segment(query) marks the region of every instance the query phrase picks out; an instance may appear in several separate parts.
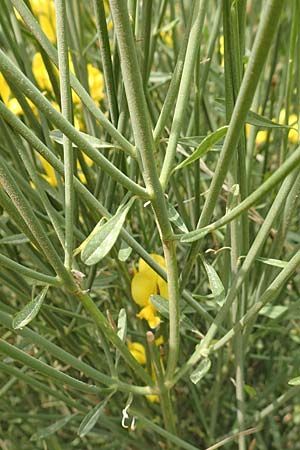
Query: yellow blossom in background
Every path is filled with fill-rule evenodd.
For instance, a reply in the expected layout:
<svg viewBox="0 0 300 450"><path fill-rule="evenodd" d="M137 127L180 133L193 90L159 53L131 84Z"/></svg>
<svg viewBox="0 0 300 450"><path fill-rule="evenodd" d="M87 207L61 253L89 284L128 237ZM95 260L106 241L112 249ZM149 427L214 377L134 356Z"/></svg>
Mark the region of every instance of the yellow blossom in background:
<svg viewBox="0 0 300 450"><path fill-rule="evenodd" d="M172 31L170 30L166 31L161 31L160 34L161 37L164 42L167 46L168 47L172 47L173 43Z"/></svg>
<svg viewBox="0 0 300 450"><path fill-rule="evenodd" d="M164 298L168 299L168 288L167 284L144 260L140 259L138 270L132 280L131 287L131 291L133 299L138 305L142 307L141 311L137 315L138 319L146 319L151 329L156 328L160 323L160 319L155 308L150 301L150 295L160 294ZM155 254L151 254L152 257L161 267L166 268L165 261L162 256Z"/></svg>
<svg viewBox="0 0 300 450"><path fill-rule="evenodd" d="M37 155L41 162L44 170L46 174L42 174L43 177L48 183L54 187L58 186L57 185L57 181L54 168L51 165L43 156L38 153L37 154Z"/></svg>
<svg viewBox="0 0 300 450"><path fill-rule="evenodd" d="M219 39L219 50L222 58L221 59L221 66L224 67L224 35L221 35Z"/></svg>
<svg viewBox="0 0 300 450"><path fill-rule="evenodd" d="M39 87L43 90L49 91L50 92L52 91L52 87L48 73L44 64L44 62L40 53L36 53L33 58L32 63L32 70L35 78L38 83Z"/></svg>
<svg viewBox="0 0 300 450"><path fill-rule="evenodd" d="M296 114L290 114L288 118L288 125L292 126L294 128L289 130L288 135L288 141L293 144L297 144L299 142L298 123L298 119ZM286 111L287 110L283 109L280 111L279 118L279 123L284 125L285 121Z"/></svg>
<svg viewBox="0 0 300 450"><path fill-rule="evenodd" d="M268 131L266 130L259 130L256 135L256 137L255 142L257 146L259 146L266 142L268 134ZM250 134L251 125L247 123L246 126L246 137L248 138Z"/></svg>
<svg viewBox="0 0 300 450"><path fill-rule="evenodd" d="M138 342L134 342L128 341L127 345L131 353L138 362L142 365L146 365L146 354L144 346Z"/></svg>
<svg viewBox="0 0 300 450"><path fill-rule="evenodd" d="M146 356L145 348L141 343L137 342L132 342L128 340L127 343L129 349L131 353L134 357L141 365L145 366L147 361ZM146 395L146 398L153 403L159 403L159 395L155 394L148 394L150 395ZM157 346L162 344L163 342L163 337L161 336L155 340L155 342ZM153 366L152 368L152 380L156 380L155 372L154 371Z"/></svg>
<svg viewBox="0 0 300 450"><path fill-rule="evenodd" d="M4 103L9 109L12 112L16 115L20 115L24 113L18 101L13 95L5 79L1 73L0 74L0 94ZM35 108L34 104L28 99L26 98L27 102L28 102L32 109Z"/></svg>
<svg viewBox="0 0 300 450"><path fill-rule="evenodd" d="M100 102L103 98L104 81L103 76L100 70L95 67L91 64L87 64L88 79L89 87L91 96L95 102Z"/></svg>
<svg viewBox="0 0 300 450"><path fill-rule="evenodd" d="M54 0L30 0L31 7L34 14L37 19L38 19L42 29L48 38L52 43L56 43L56 25Z"/></svg>

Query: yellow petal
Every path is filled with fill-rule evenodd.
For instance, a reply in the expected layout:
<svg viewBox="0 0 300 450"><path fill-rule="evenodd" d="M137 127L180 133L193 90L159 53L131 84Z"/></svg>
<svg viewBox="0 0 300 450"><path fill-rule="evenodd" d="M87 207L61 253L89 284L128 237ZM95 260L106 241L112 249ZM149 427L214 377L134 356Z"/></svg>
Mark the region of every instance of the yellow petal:
<svg viewBox="0 0 300 450"><path fill-rule="evenodd" d="M141 310L136 316L140 319L144 319L148 322L149 326L153 329L157 327L160 323L160 318L156 315L157 311L155 307L150 303Z"/></svg>
<svg viewBox="0 0 300 450"><path fill-rule="evenodd" d="M52 87L49 76L40 53L36 53L33 58L32 63L32 70L35 78L39 86L42 90L51 91L52 91Z"/></svg>
<svg viewBox="0 0 300 450"><path fill-rule="evenodd" d="M146 354L144 346L138 342L134 342L128 341L128 347L131 353L134 357L141 365L145 365L146 363Z"/></svg>
<svg viewBox="0 0 300 450"><path fill-rule="evenodd" d="M154 403L158 403L160 402L159 397L158 395L154 394L148 394L150 395L146 395L146 397L150 402Z"/></svg>
<svg viewBox="0 0 300 450"><path fill-rule="evenodd" d="M145 306L149 303L149 299L150 295L157 294L156 281L151 275L149 277L148 273L143 273L137 272L134 276L132 280L131 287L131 292L133 299L137 304L141 306Z"/></svg>
<svg viewBox="0 0 300 450"><path fill-rule="evenodd" d="M156 273L141 257L139 260L138 266L139 272L143 272L148 271L153 272L155 275ZM166 269L166 266L165 259L161 256L157 254L152 254L152 252L150 255L162 268Z"/></svg>
<svg viewBox="0 0 300 450"><path fill-rule="evenodd" d="M37 155L41 162L46 173L46 175L44 175L44 177L48 183L55 187L57 186L57 180L55 175L55 171L54 169L48 161L42 156L38 153Z"/></svg>
<svg viewBox="0 0 300 450"><path fill-rule="evenodd" d="M169 299L168 294L168 286L167 282L160 277L158 277L157 281L159 289L159 294L163 297L168 300Z"/></svg>
<svg viewBox="0 0 300 450"><path fill-rule="evenodd" d="M258 131L258 132L256 136L256 144L259 145L264 144L262 143L266 142L267 136L267 131L265 130L262 130Z"/></svg>
<svg viewBox="0 0 300 450"><path fill-rule="evenodd" d="M91 96L95 102L99 102L101 101L103 97L103 93L104 83L103 76L99 69L98 69L91 64L87 65L88 76L88 80L90 91Z"/></svg>
<svg viewBox="0 0 300 450"><path fill-rule="evenodd" d="M164 338L165 337L161 336L156 339L155 338L155 343L158 347L159 346L164 344Z"/></svg>

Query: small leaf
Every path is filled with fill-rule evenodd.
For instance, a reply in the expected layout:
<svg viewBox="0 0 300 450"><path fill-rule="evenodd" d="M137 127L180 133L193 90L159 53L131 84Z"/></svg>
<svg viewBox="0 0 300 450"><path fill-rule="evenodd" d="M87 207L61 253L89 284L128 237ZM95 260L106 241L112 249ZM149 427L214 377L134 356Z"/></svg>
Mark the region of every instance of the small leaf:
<svg viewBox="0 0 300 450"><path fill-rule="evenodd" d="M80 135L85 138L85 140L89 142L89 144L96 148L116 148L116 146L110 143L100 141L99 139L95 137L82 132L79 132ZM51 139L57 143L58 143L62 145L63 143L63 133L59 130L51 130L50 135ZM77 147L77 145L73 143L72 142L73 147Z"/></svg>
<svg viewBox="0 0 300 450"><path fill-rule="evenodd" d="M287 266L288 262L276 259L268 258L258 257L255 259L265 264L270 265L275 267L284 268Z"/></svg>
<svg viewBox="0 0 300 450"><path fill-rule="evenodd" d="M195 384L199 383L200 380L206 375L209 370L211 366L211 362L209 358L204 358L199 364L195 370L194 370L190 376L190 380Z"/></svg>
<svg viewBox="0 0 300 450"><path fill-rule="evenodd" d="M29 240L24 234L20 233L21 234L16 234L4 237L0 239L0 244L4 244L17 245L30 242L29 241Z"/></svg>
<svg viewBox="0 0 300 450"><path fill-rule="evenodd" d="M53 434L63 428L70 420L74 418L77 414L73 414L63 418L59 420L53 424L45 428L43 428L39 430L31 436L30 440L32 441L34 440L43 439Z"/></svg>
<svg viewBox="0 0 300 450"><path fill-rule="evenodd" d="M254 126L260 127L263 128L293 128L292 126L284 124L280 124L271 120L264 116L258 114L252 111L249 111L247 117L246 122Z"/></svg>
<svg viewBox="0 0 300 450"><path fill-rule="evenodd" d="M217 300L221 300L224 298L225 294L225 289L216 271L213 266L209 264L202 258L202 261L206 271L208 278L210 287L213 297Z"/></svg>
<svg viewBox="0 0 300 450"><path fill-rule="evenodd" d="M259 311L259 315L261 315L267 317L271 319L276 319L286 312L288 309L288 307L287 306L279 305L271 306L273 305L268 305L264 307Z"/></svg>
<svg viewBox="0 0 300 450"><path fill-rule="evenodd" d="M15 315L11 326L15 329L22 329L36 317L41 307L47 293L49 287L47 284L39 294L20 311Z"/></svg>
<svg viewBox="0 0 300 450"><path fill-rule="evenodd" d="M289 380L288 384L294 386L299 386L300 384L300 376L294 378L290 380Z"/></svg>
<svg viewBox="0 0 300 450"><path fill-rule="evenodd" d="M80 425L78 430L78 434L81 438L83 437L91 431L94 426L103 412L106 402L97 405L85 416Z"/></svg>
<svg viewBox="0 0 300 450"><path fill-rule="evenodd" d="M163 297L159 295L151 295L150 297L150 301L152 304L164 318L169 319L169 302ZM180 332L182 332L184 328L190 331L198 333L197 327L196 327L190 319L183 314L181 314L180 319L180 326L181 324Z"/></svg>
<svg viewBox="0 0 300 450"><path fill-rule="evenodd" d="M151 295L150 297L150 301L152 304L158 311L163 317L169 319L169 308L168 301L163 297L159 295Z"/></svg>
<svg viewBox="0 0 300 450"><path fill-rule="evenodd" d="M97 225L89 237L85 240L86 244L82 247L81 243L81 260L87 265L92 265L97 263L107 255L114 245L119 236L127 215L136 197L132 197L126 205L121 207L114 216L103 225L99 226Z"/></svg>
<svg viewBox="0 0 300 450"><path fill-rule="evenodd" d="M182 232L187 233L188 233L188 230L186 226L181 217L173 205L171 205L168 201L167 204L167 211L169 220L177 226Z"/></svg>
<svg viewBox="0 0 300 450"><path fill-rule="evenodd" d="M127 332L127 319L126 310L123 308L122 308L119 313L117 327L117 334L120 339L124 342L125 342L125 340Z"/></svg>
<svg viewBox="0 0 300 450"><path fill-rule="evenodd" d="M177 170L187 166L201 157L211 149L211 147L223 138L227 132L228 126L224 126L215 131L205 138L194 152L186 159L177 166L176 166L174 170Z"/></svg>
<svg viewBox="0 0 300 450"><path fill-rule="evenodd" d="M249 395L250 398L254 398L257 397L257 393L255 389L251 386L246 384L244 384L244 388L245 392Z"/></svg>
<svg viewBox="0 0 300 450"><path fill-rule="evenodd" d="M118 259L123 262L125 262L128 258L132 252L132 248L131 247L127 247L125 248L121 248L118 253Z"/></svg>

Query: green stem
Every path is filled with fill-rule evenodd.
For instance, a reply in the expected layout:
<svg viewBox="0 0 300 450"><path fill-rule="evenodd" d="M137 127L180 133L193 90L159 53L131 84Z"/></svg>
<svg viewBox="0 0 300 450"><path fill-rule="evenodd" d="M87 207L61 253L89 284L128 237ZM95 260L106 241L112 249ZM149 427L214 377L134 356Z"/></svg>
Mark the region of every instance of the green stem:
<svg viewBox="0 0 300 450"><path fill-rule="evenodd" d="M118 142L122 149L129 154L135 154L136 152L134 148L111 123L105 116L104 114L94 102L87 92L74 75L71 72L70 77L70 82L72 87L81 99L91 113L101 124L112 137L114 139ZM39 24L25 4L23 0L12 0L12 2L15 7L32 33L55 65L58 66L58 60L57 51L43 32Z"/></svg>
<svg viewBox="0 0 300 450"><path fill-rule="evenodd" d="M0 255L0 265L9 268L9 269L26 277L28 277L35 280L42 281L43 283L55 286L61 286L62 283L60 279L57 277L46 275L36 271L28 268L16 262L1 254Z"/></svg>
<svg viewBox="0 0 300 450"><path fill-rule="evenodd" d="M72 102L69 73L68 52L68 46L66 34L66 15L65 0L55 0L55 4L57 36L58 58L58 63L60 83L61 103L61 111L66 121L72 123ZM73 252L74 203L73 175L74 171L74 159L72 143L65 134L63 137L64 166L65 192L65 262L66 269L71 270L72 266Z"/></svg>
<svg viewBox="0 0 300 450"><path fill-rule="evenodd" d="M169 241L173 233L168 217L166 204L161 185L158 176L154 156L154 143L146 101L143 89L142 81L135 49L135 45L131 29L126 2L120 2L116 0L111 0L110 4L119 46L122 72L135 141L140 154L144 170L143 176L151 201L159 227L164 248L167 267L169 296L170 320L170 338L169 345L172 350L169 357L167 373L171 378L177 363L179 352L179 295L177 271L177 265L174 242Z"/></svg>
<svg viewBox="0 0 300 450"><path fill-rule="evenodd" d="M164 191L167 187L168 182L172 171L175 157L178 140L182 126L183 120L183 116L185 113L189 98L190 87L197 55L200 44L200 39L203 27L204 20L207 8L207 0L203 0L199 3L196 3L194 7L192 23L189 35L185 58L178 94L178 98L175 109L172 125L167 148L160 176L160 182Z"/></svg>
<svg viewBox="0 0 300 450"><path fill-rule="evenodd" d="M36 105L45 115L52 122L73 142L80 148L95 162L106 172L134 194L146 199L149 197L145 189L135 183L114 166L83 137L51 104L40 92L9 59L1 49L0 52L0 68L3 73L8 79L12 79L15 84L21 87L26 96L32 100Z"/></svg>
<svg viewBox="0 0 300 450"><path fill-rule="evenodd" d="M281 0L268 0L265 5L251 54L232 115L221 153L218 159L216 170L199 220L197 228L201 228L207 225L211 218L232 157L236 146L241 136L244 123L251 105L260 76L279 21L280 14L283 4ZM196 257L199 251L200 246L196 243L188 256L188 263L185 265L182 277L182 286L184 287L189 277Z"/></svg>

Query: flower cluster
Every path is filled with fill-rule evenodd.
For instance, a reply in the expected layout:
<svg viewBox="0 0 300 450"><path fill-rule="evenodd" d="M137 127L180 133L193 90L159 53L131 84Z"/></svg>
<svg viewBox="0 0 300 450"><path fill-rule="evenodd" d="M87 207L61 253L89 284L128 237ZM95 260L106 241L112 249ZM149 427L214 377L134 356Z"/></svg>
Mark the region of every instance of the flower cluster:
<svg viewBox="0 0 300 450"><path fill-rule="evenodd" d="M155 328L160 324L160 319L157 313L157 310L150 301L150 296L158 294L168 300L168 284L147 264L146 264L144 260L140 259L138 265L138 270L133 277L131 285L131 292L133 300L142 308L136 316L140 319L145 319L153 330ZM156 254L151 254L151 256L162 268L166 269L165 259L161 256Z"/></svg>

